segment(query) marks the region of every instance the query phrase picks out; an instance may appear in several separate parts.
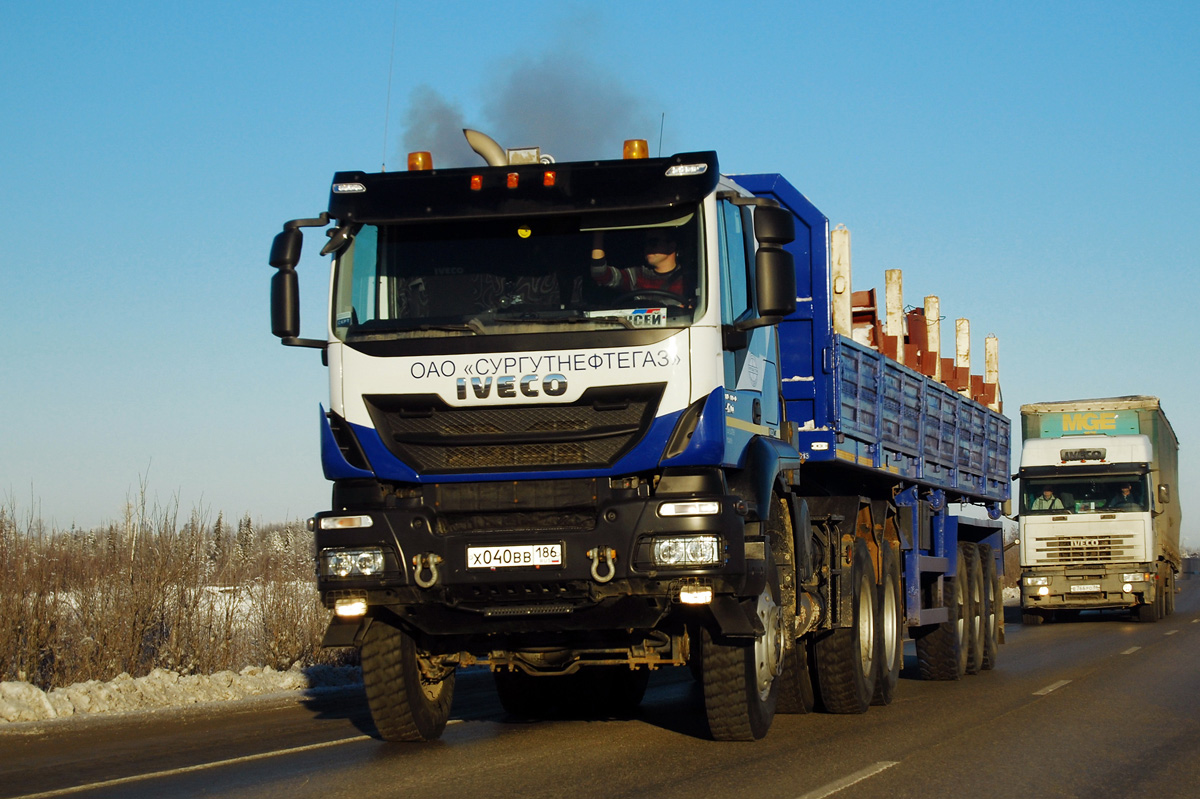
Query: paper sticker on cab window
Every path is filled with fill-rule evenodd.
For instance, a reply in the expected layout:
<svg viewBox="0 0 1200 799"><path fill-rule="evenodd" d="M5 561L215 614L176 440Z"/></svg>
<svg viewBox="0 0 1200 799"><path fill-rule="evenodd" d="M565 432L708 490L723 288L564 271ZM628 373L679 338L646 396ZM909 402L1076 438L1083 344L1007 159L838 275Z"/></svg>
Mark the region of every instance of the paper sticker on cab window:
<svg viewBox="0 0 1200 799"><path fill-rule="evenodd" d="M651 308L649 309L641 309L632 311L629 316L629 320L634 327L644 328L653 327L666 327L666 308Z"/></svg>

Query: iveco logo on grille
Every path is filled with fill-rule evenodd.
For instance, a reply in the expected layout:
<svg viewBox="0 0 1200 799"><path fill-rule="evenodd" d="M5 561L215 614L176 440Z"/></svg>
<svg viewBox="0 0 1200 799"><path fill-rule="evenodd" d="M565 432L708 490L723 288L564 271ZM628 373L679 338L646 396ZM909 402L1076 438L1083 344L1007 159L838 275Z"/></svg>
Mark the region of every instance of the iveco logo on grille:
<svg viewBox="0 0 1200 799"><path fill-rule="evenodd" d="M514 398L518 396L531 397L545 396L556 397L561 396L567 392L567 380L562 374L553 374L545 376L526 375L519 378L512 376L457 378L457 396L461 401L469 398L468 388L475 399L485 399L489 397L494 387L496 398Z"/></svg>
<svg viewBox="0 0 1200 799"><path fill-rule="evenodd" d="M1102 544L1099 538L1088 538L1086 539L1079 539L1077 543L1080 546L1087 548L1097 548Z"/></svg>

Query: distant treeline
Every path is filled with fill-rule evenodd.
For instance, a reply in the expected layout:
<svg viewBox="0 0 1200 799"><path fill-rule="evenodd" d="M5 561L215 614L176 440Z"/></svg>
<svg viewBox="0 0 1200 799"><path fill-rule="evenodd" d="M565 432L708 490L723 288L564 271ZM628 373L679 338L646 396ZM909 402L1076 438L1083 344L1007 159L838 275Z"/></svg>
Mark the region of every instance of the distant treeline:
<svg viewBox="0 0 1200 799"><path fill-rule="evenodd" d="M27 681L45 690L94 679L109 680L124 672L137 678L158 667L184 673L206 673L268 665L277 669L345 659L354 653L318 649L330 613L319 604L313 572L312 537L301 522L255 527L248 515L231 524L219 512L214 520L206 512L194 511L181 521L177 506L147 509L144 500L128 503L122 521L93 529L50 529L31 514L21 517L14 503L0 509L0 681Z"/></svg>

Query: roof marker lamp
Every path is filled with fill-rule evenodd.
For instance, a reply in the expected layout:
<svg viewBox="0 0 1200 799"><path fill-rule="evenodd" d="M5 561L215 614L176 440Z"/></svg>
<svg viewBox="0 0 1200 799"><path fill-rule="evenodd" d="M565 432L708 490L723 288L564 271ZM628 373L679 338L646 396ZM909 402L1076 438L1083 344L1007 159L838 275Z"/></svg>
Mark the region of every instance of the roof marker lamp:
<svg viewBox="0 0 1200 799"><path fill-rule="evenodd" d="M648 158L648 148L647 141L643 139L630 139L624 141L623 150L623 159L644 159Z"/></svg>

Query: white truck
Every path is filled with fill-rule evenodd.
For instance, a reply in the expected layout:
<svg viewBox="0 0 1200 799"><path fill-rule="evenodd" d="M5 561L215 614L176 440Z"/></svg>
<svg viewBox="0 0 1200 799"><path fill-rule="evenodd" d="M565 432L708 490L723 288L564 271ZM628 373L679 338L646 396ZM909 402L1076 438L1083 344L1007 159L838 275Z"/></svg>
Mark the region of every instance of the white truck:
<svg viewBox="0 0 1200 799"><path fill-rule="evenodd" d="M1130 609L1139 621L1152 622L1174 611L1175 576L1181 568L1179 543L1181 512L1178 495L1178 441L1157 397L1127 396L1122 397L1029 404L1021 407L1023 445L1020 466L1020 554L1023 621L1035 625L1058 615L1096 609Z"/></svg>

